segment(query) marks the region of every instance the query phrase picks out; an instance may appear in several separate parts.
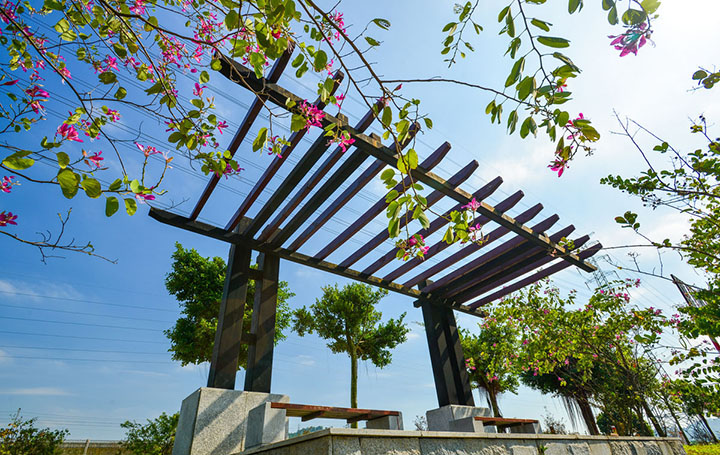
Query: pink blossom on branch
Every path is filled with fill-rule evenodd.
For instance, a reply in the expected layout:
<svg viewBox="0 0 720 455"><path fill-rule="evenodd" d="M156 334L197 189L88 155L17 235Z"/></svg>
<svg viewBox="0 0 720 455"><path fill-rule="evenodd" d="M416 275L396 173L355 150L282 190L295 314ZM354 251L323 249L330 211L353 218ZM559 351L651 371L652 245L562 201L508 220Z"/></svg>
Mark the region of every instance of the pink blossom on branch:
<svg viewBox="0 0 720 455"><path fill-rule="evenodd" d="M16 177L12 176L4 176L1 181L0 184L0 191L4 192L5 193L10 193L13 185L19 184L20 183L16 182L11 181Z"/></svg>
<svg viewBox="0 0 720 455"><path fill-rule="evenodd" d="M142 204L146 203L146 201L151 201L155 200L155 196L151 194L147 194L139 193L134 195L137 201Z"/></svg>
<svg viewBox="0 0 720 455"><path fill-rule="evenodd" d="M324 117L325 113L316 106L309 103L306 100L301 103L299 108L302 116L306 119L305 129L308 129L313 126L322 127L321 121Z"/></svg>
<svg viewBox="0 0 720 455"><path fill-rule="evenodd" d="M80 139L77 131L74 126L64 123L57 129L57 133L61 135L65 140L80 142L85 142L81 139Z"/></svg>
<svg viewBox="0 0 720 455"><path fill-rule="evenodd" d="M14 221L19 217L17 215L13 215L12 212L8 212L2 211L4 212L0 212L0 227L3 227L9 225L16 225L18 224Z"/></svg>
<svg viewBox="0 0 720 455"><path fill-rule="evenodd" d="M464 209L468 209L474 211L481 207L481 203L479 202L473 197L471 201L467 204L461 207Z"/></svg>
<svg viewBox="0 0 720 455"><path fill-rule="evenodd" d="M653 32L648 27L647 23L644 22L640 24L631 26L626 32L620 35L610 35L607 37L612 39L611 44L616 50L621 50L620 57L623 57L631 53L637 55L639 48L644 47Z"/></svg>

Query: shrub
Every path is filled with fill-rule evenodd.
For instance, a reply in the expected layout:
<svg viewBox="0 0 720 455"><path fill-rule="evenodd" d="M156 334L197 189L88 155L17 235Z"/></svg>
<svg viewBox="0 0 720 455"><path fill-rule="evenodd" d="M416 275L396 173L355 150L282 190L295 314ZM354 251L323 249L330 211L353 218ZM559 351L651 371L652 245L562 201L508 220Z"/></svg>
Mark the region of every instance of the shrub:
<svg viewBox="0 0 720 455"><path fill-rule="evenodd" d="M68 430L61 430L39 429L35 427L35 418L24 420L18 413L6 428L0 428L0 455L60 455L60 445L68 433Z"/></svg>
<svg viewBox="0 0 720 455"><path fill-rule="evenodd" d="M135 422L126 421L120 425L127 430L126 437L121 443L124 450L136 455L171 455L178 423L179 413L169 415L162 413L159 417L153 420L148 420L145 425Z"/></svg>

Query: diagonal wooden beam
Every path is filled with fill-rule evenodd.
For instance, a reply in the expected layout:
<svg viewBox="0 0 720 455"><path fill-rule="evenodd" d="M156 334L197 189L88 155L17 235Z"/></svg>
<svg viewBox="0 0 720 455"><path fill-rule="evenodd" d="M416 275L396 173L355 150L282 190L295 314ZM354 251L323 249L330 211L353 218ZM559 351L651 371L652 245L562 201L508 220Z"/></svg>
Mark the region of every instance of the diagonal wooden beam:
<svg viewBox="0 0 720 455"><path fill-rule="evenodd" d="M244 216L266 187L272 178L278 171L283 164L288 161L290 155L308 131L305 127L299 131L292 133L289 140L290 144L283 147L281 158L273 159L268 167L252 189L246 198L226 225L227 230L231 230L238 224L240 219ZM337 71L333 77L334 84L330 95L334 94L345 76L341 71ZM320 97L313 104L322 110L326 104Z"/></svg>
<svg viewBox="0 0 720 455"><path fill-rule="evenodd" d="M276 248L236 232L229 231L223 228L211 225L160 209L151 208L149 212L150 217L162 223L229 243L243 246L260 252L277 254L280 258L326 272L382 288L417 299L423 294L418 290L405 287L396 283L388 283L375 276L369 276L355 270L347 268L325 261L319 261L307 255L280 248ZM455 310L477 316L484 316L482 311L470 310L463 306L454 307ZM239 224L240 228L250 224L252 220L244 217Z"/></svg>
<svg viewBox="0 0 720 455"><path fill-rule="evenodd" d="M530 276L497 291L470 304L470 308L478 308L503 297L522 288L561 271L567 268L572 264L563 261L541 270ZM594 255L602 249L602 244L599 243L579 253L578 256L581 260L586 260Z"/></svg>
<svg viewBox="0 0 720 455"><path fill-rule="evenodd" d="M348 266L352 265L390 237L387 228L375 235L375 236L361 248L357 250L350 256L341 263L341 266ZM472 161L452 177L451 180L459 185L468 179L479 165L476 161ZM426 198L427 207L431 207L443 198L443 194L439 192L435 191ZM407 213L400 217L399 223L401 229L409 223L412 219L411 213ZM492 183L498 186L503 180L498 178Z"/></svg>
<svg viewBox="0 0 720 455"><path fill-rule="evenodd" d="M498 289L504 284L533 271L557 259L546 255L540 251L513 265L505 270L502 274L479 280L473 286L446 299L445 303L462 301L463 302L474 299L488 292ZM589 236L586 235L574 240L574 244L578 249L589 241Z"/></svg>
<svg viewBox="0 0 720 455"><path fill-rule="evenodd" d="M412 235L420 235L425 239L442 228L450 222L452 212L462 208L460 204L457 205L431 222L428 228L421 230ZM365 273L374 273L397 258L398 248L393 248L363 271ZM487 197L495 191L499 185L497 178L475 193L474 197L478 199ZM509 209L520 201L524 196L521 190L499 203L498 207ZM428 257L436 254L447 246L441 241L429 248L427 255ZM486 218L484 222L488 222Z"/></svg>
<svg viewBox="0 0 720 455"><path fill-rule="evenodd" d="M479 266L470 262L475 266L472 270L462 273L454 272L447 277L454 278L445 287L435 290L424 290L439 298L448 299L459 294L464 290L479 283L488 281L493 277L512 272L514 267L535 256L543 257L547 254L543 249L526 241L521 244L504 249L502 245L495 249L496 255ZM556 242L569 235L576 229L571 225L553 234L550 238ZM505 243L512 244L512 240Z"/></svg>
<svg viewBox="0 0 720 455"><path fill-rule="evenodd" d="M268 225L259 237L259 240L266 241L279 229L281 225L308 195L320 182L323 178L329 174L333 166L338 162L345 152L338 146L332 153L315 172L310 179L301 186L291 200L283 208ZM360 131L364 131L371 125L375 118L375 109L370 109L360 121L355 126L356 130ZM383 108L386 103L382 98L374 105L378 112Z"/></svg>
<svg viewBox="0 0 720 455"><path fill-rule="evenodd" d="M375 177L386 167L385 163L375 159L368 168L345 190L290 244L289 250L297 250L344 206ZM284 229L286 235L285 239L289 238L292 233L317 210L321 204L319 204L310 212L313 206L309 206L306 211L307 217L298 217L298 220L292 219ZM420 125L416 123L410 127L410 132L403 144L400 144L400 150L404 149L413 139L419 130ZM279 236L277 239L273 239L273 243L281 245L281 239ZM435 153L432 158L437 159L441 153Z"/></svg>
<svg viewBox="0 0 720 455"><path fill-rule="evenodd" d="M317 254L313 257L324 259L352 237L384 210L387 208L388 204L383 197L377 201L377 202L339 235L335 238ZM431 168L435 167L446 155L452 146L446 141L428 158L422 164L424 167ZM402 182L395 186L393 190L400 192L407 186L411 184L410 177L405 177Z"/></svg>
<svg viewBox="0 0 720 455"><path fill-rule="evenodd" d="M484 237L484 241L481 246L473 242L464 246L447 258L441 261L404 283L404 285L410 287L414 286L422 281L429 279L436 274L450 267L461 260L491 243L500 238L510 231L504 227L499 227ZM413 258L383 278L389 281L393 281L424 262L419 258ZM516 218L519 222L526 223L536 216L543 208L542 204L538 204L521 214ZM444 241L439 245L448 245Z"/></svg>
<svg viewBox="0 0 720 455"><path fill-rule="evenodd" d="M248 69L228 57L218 54L217 56L221 64L220 72L231 80L256 92L260 92L268 96L269 101L287 109L287 101L295 102L295 107L288 109L292 112L298 112L298 106L303 99L276 84L269 83L264 79L258 78ZM480 214L501 225L510 228L513 232L546 249L551 253L556 255L586 271L591 272L597 268L591 264L579 259L577 255L566 251L564 247L550 241L549 237L537 233L486 203L480 203L478 210ZM326 114L322 120L323 127L333 125L345 130L354 141L354 146L375 158L384 162L393 167L397 168L397 159L394 152L387 147L383 146L380 142L356 131L342 119ZM415 180L419 181L464 205L471 201L471 195L418 165L418 167L410 172Z"/></svg>
<svg viewBox="0 0 720 455"><path fill-rule="evenodd" d="M232 158L243 141L260 112L268 96L261 94L257 94L228 147ZM196 205L191 213L190 218L196 220L218 183L220 179L220 175L212 174ZM276 83L286 67L289 61L293 51L294 45L289 45L287 49L275 63L268 74L267 81L271 83Z"/></svg>

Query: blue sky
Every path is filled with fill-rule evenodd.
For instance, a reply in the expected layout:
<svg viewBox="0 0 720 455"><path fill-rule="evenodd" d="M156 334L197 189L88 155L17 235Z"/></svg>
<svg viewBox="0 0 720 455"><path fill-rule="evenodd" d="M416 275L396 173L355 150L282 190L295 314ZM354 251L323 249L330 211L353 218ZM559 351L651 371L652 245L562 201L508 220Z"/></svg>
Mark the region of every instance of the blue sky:
<svg viewBox="0 0 720 455"><path fill-rule="evenodd" d="M72 439L118 439L123 433L118 424L127 419L142 420L178 410L182 399L207 381L207 365L183 367L170 360L163 331L178 317L178 305L163 287L175 241L209 256L226 257L228 245L159 224L148 217L145 206L132 218L122 214L106 219L103 204L80 195L72 201L27 182L2 198L3 208L19 214L23 232L30 234L56 225L55 213L72 208L70 235L80 241L91 240L100 254L117 260L117 264L74 254L42 264L35 250L0 237L6 265L0 270L0 421L21 407L25 416L38 416L42 425L70 428ZM639 121L679 146L696 147L688 132L691 118L703 112L711 122L720 117L718 90L693 92L690 76L697 66L714 64L705 44L717 41L716 20L720 7L712 0L663 3L653 40L638 56L619 58L604 35L616 33L593 3L570 21L562 10L536 13L558 25L555 33L573 40L568 53L584 71L570 86L576 96L569 108L591 118L603 136L593 156L578 158L560 180L546 168L553 147L544 138L524 140L506 136L504 128L490 125L484 113L488 95L448 85L405 85L404 93L423 99L423 108L431 113L436 128L422 135L416 148L422 159L447 139L454 147L436 172L447 178L474 158L481 166L463 187L471 192L499 174L506 181L490 200L495 203L522 188L526 197L509 213L514 216L540 201L546 206L538 219L557 212L561 218L558 227L573 223L579 236L588 232L607 246L637 242L636 237L614 224L613 217L629 209L639 211L651 236L678 238L686 227L684 219L670 212L642 210L635 201L597 183L608 173L634 174L644 168L627 140L610 132L619 130L612 110ZM496 39L495 7L483 7L485 32L476 41L477 52L448 71L440 58L441 27L450 19L450 5L425 0L416 2L348 2L342 6L347 23L358 26L379 15L392 21L391 31L372 34L385 43L371 56L380 72L390 78L448 76L501 86L509 64L498 56L505 39ZM359 401L360 407L401 410L410 429L415 416L437 406L424 335L411 298L389 294L379 308L390 318L407 311L412 331L407 342L394 351L394 363L381 371L369 364L361 366ZM330 353L320 338L291 336L276 348L273 391L290 395L292 402L349 406L349 360ZM223 226L272 157L252 153L247 143L238 155L245 170L239 177L223 180L200 219ZM283 261L280 274L297 295L289 303L293 308L314 303L323 285L346 282L335 276ZM181 203L175 210L188 214L207 179L178 156L166 185L170 191L159 204ZM383 194L383 187L375 181L300 251L314 253ZM502 397L501 408L506 416L539 418L545 407L558 418L566 415L559 401L522 388L519 394ZM231 124L226 141L250 100L248 94L215 76L208 91L215 94L220 116ZM662 281L648 279L633 295L638 305L659 307L669 312L681 299L674 287ZM153 138L163 137L155 121L127 112L115 134L127 139L140 131L142 141L161 147ZM555 278L562 289L578 289L580 297L588 297L591 276L569 268ZM386 226L380 217L328 259L338 262ZM664 255L664 267L693 283L702 279L671 254ZM312 99L314 78L298 82L285 77L280 83L297 93ZM343 108L352 121L365 112L352 95ZM50 135L60 121L50 113L48 123L35 131ZM658 266L657 258L646 250L640 259L645 267ZM458 314L459 324L474 330L476 319ZM131 148L124 149L130 169L138 165ZM624 251L613 250L610 259L628 263ZM293 155L279 173L284 177L299 155ZM601 255L600 267L612 270ZM618 278L636 277L617 270ZM366 256L359 268L374 260ZM641 137L642 144L655 145Z"/></svg>

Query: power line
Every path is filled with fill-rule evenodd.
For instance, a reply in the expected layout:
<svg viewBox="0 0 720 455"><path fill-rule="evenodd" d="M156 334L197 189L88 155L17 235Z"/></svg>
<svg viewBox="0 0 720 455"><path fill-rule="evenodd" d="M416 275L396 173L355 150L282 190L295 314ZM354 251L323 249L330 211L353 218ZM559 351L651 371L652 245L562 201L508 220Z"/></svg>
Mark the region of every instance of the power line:
<svg viewBox="0 0 720 455"><path fill-rule="evenodd" d="M61 313L68 314L73 314L87 316L108 318L117 319L124 319L131 320L155 322L168 323L172 323L173 321L162 320L132 317L111 315L105 314L89 313L77 311L62 310L46 308L31 308L26 306L18 305L12 305L1 303L0 302L0 306L10 308L16 308L34 311L44 311Z"/></svg>
<svg viewBox="0 0 720 455"><path fill-rule="evenodd" d="M100 305L140 309L154 311L159 311L177 313L177 310L172 310L132 305L120 304L116 304L104 302L88 300L66 297L50 296L37 294L25 293L10 291L0 291L0 293L14 295L56 300L60 300L94 304Z"/></svg>
<svg viewBox="0 0 720 455"><path fill-rule="evenodd" d="M24 335L39 336L61 338L90 340L107 341L129 342L136 343L141 343L164 344L167 342L163 341L138 340L130 339L107 338L101 337L91 337L68 335L52 334L40 333L26 332L8 331L0 330L0 333L4 333L18 335Z"/></svg>
<svg viewBox="0 0 720 455"><path fill-rule="evenodd" d="M60 324L85 326L105 328L111 328L133 330L159 332L163 331L158 329L145 328L122 326L106 325L74 322L58 321L38 319L28 318L13 317L5 316L0 316L0 319L22 320L25 321L40 322Z"/></svg>
<svg viewBox="0 0 720 455"><path fill-rule="evenodd" d="M145 355L167 355L169 352L146 352L128 351L106 350L84 349L67 348L49 347L38 347L10 345L0 345L0 348L25 349L50 350L69 351L86 352L109 353L115 353Z"/></svg>

